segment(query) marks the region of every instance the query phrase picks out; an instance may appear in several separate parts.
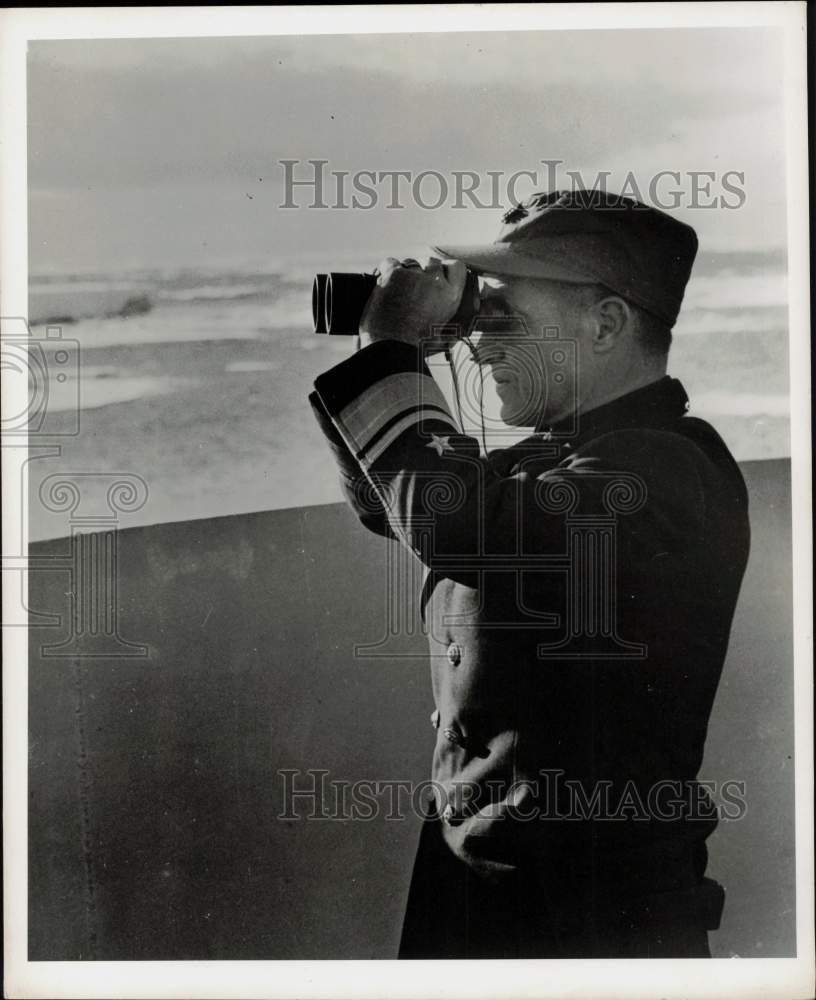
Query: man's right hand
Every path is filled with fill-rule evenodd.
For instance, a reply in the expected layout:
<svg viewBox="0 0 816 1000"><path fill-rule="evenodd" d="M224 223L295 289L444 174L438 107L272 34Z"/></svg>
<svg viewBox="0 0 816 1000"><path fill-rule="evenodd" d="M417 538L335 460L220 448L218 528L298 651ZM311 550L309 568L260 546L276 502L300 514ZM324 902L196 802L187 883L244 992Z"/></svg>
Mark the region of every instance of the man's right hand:
<svg viewBox="0 0 816 1000"><path fill-rule="evenodd" d="M426 261L420 262L413 260L400 261L394 258L387 258L380 264L377 284L370 297L360 323L360 347L382 340L399 340L416 346L430 338L433 327L445 324L457 311L464 290L467 272L463 262L429 257Z"/></svg>

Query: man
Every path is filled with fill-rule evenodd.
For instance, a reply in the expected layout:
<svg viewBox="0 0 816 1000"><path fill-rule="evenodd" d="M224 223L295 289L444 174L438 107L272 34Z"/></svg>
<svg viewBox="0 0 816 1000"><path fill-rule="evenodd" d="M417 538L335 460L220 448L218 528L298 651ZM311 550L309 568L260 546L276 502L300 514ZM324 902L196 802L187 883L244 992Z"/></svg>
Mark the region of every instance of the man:
<svg viewBox="0 0 816 1000"><path fill-rule="evenodd" d="M434 807L422 828L399 955L405 958L620 957L708 957L707 931L717 926L724 893L706 877L706 838L717 823L713 804L695 781L749 546L746 489L737 465L712 426L687 414L688 400L681 383L665 374L671 334L698 246L694 230L662 212L614 195L580 191L539 194L506 214L498 240L488 247L445 247L425 265L387 260L361 320L361 350L317 379L311 403L339 462L346 493L365 525L411 548L427 568L422 607L429 634L435 709ZM467 267L482 276L482 298L473 351L494 377L505 423L534 429L525 441L483 456L475 439L463 435L423 361L429 342L437 348L462 294Z"/></svg>

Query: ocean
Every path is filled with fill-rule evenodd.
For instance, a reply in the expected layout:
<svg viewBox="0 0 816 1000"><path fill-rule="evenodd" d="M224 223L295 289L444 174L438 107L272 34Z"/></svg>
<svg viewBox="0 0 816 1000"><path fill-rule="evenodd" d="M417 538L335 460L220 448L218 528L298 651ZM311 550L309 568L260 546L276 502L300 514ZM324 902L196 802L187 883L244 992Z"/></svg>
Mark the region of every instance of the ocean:
<svg viewBox="0 0 816 1000"><path fill-rule="evenodd" d="M148 500L140 510L122 516L123 526L334 502L341 499L332 462L306 402L314 376L350 354L351 338L313 335L311 323L311 277L315 263L297 262L286 267L182 268L121 273L33 274L30 281L29 312L32 335L42 342L48 355L58 350L68 351L68 365L47 367L49 431L59 434L78 423L78 432L59 438L61 454L31 464L29 539L66 535L66 515L49 512L37 499L37 479L55 472L135 473L148 484ZM713 422L739 461L790 455L787 296L784 261L773 255L727 254L699 259L672 347L669 372L684 382L695 414ZM496 400L489 377L484 386L487 446L500 446L513 438L494 419ZM477 401L467 396L463 410L466 431L482 433ZM463 352L457 359L462 385L482 388ZM451 403L453 398L451 377L442 363L433 369ZM363 269L345 262L336 269Z"/></svg>

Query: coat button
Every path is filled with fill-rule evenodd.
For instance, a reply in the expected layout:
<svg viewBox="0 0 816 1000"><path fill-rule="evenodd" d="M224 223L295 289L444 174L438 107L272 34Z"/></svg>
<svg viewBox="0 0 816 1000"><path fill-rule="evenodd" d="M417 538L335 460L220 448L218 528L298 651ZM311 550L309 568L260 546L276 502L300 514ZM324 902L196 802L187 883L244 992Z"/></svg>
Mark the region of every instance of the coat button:
<svg viewBox="0 0 816 1000"><path fill-rule="evenodd" d="M432 725L434 729L438 729L440 724L440 712L438 708L431 713L430 720Z"/></svg>
<svg viewBox="0 0 816 1000"><path fill-rule="evenodd" d="M448 646L447 655L449 661L453 666L457 666L461 660L461 647L456 643L452 643Z"/></svg>

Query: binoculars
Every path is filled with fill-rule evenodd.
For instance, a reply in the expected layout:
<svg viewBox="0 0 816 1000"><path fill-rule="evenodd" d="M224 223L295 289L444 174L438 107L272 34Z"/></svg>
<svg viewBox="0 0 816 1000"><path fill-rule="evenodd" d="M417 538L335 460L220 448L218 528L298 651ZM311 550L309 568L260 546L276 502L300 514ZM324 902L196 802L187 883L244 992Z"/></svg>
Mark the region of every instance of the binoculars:
<svg viewBox="0 0 816 1000"><path fill-rule="evenodd" d="M312 310L315 333L323 334L356 336L359 332L359 323L369 298L377 282L377 276L373 274L335 273L315 275L312 292ZM459 327L463 333L467 333L471 323L479 311L479 292L477 275L468 268L463 293L456 313L443 325Z"/></svg>

